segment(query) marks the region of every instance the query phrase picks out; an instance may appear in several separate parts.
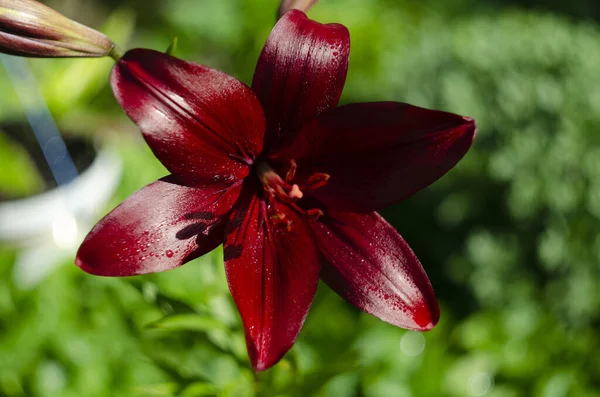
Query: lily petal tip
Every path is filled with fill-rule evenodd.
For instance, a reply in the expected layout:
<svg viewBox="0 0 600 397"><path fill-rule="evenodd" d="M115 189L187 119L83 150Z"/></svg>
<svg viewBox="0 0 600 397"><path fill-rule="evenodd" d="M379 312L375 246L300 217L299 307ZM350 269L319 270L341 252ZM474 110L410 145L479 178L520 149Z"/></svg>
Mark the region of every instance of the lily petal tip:
<svg viewBox="0 0 600 397"><path fill-rule="evenodd" d="M96 276L108 276L107 272L103 271L102 267L94 266L95 265L90 265L90 261L84 259L82 254L78 252L75 258L75 265L86 273Z"/></svg>
<svg viewBox="0 0 600 397"><path fill-rule="evenodd" d="M440 314L439 306L435 300L429 305L425 304L422 305L414 311L413 319L415 323L417 331L429 331L436 327L437 323L439 322Z"/></svg>
<svg viewBox="0 0 600 397"><path fill-rule="evenodd" d="M462 117L466 124L465 127L466 131L470 132L472 135L473 140L477 135L478 131L475 119L470 117L464 116Z"/></svg>
<svg viewBox="0 0 600 397"><path fill-rule="evenodd" d="M252 361L252 366L255 372L262 372L268 369L274 365L276 363L268 363L270 362L259 360L261 361Z"/></svg>
<svg viewBox="0 0 600 397"><path fill-rule="evenodd" d="M84 261L79 253L78 253L76 257L75 258L75 265L85 272L89 274L96 275L102 275L101 272L98 272L98 269L94 267L89 265L86 261Z"/></svg>
<svg viewBox="0 0 600 397"><path fill-rule="evenodd" d="M431 311L427 310L416 312L413 318L415 323L418 327L417 331L430 331L434 329L440 319L440 310L436 304L435 310Z"/></svg>
<svg viewBox="0 0 600 397"><path fill-rule="evenodd" d="M283 353L277 354L270 354L270 349L266 346L259 350L254 344L248 343L248 351L251 364L255 372L261 372L266 370L277 364L289 349L286 349Z"/></svg>

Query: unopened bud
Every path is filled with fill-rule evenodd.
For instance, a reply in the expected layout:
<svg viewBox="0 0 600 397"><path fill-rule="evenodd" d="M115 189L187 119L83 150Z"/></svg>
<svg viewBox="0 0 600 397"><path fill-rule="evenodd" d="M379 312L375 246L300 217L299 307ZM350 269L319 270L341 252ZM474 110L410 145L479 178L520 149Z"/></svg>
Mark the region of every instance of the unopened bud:
<svg viewBox="0 0 600 397"><path fill-rule="evenodd" d="M32 57L100 57L109 55L115 46L108 37L101 33L67 18L54 10L34 0L0 0L0 52L21 56Z"/></svg>
<svg viewBox="0 0 600 397"><path fill-rule="evenodd" d="M280 19L284 14L293 9L301 10L306 13L318 0L281 0L280 6L278 14Z"/></svg>

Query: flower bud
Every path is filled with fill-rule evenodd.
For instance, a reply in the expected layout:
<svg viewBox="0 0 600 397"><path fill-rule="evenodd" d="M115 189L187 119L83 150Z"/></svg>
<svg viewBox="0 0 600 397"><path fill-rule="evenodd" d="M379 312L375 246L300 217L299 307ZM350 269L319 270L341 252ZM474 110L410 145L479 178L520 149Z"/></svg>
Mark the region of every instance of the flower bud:
<svg viewBox="0 0 600 397"><path fill-rule="evenodd" d="M114 46L110 39L101 33L67 18L61 14L46 6L33 0L0 0L0 52L21 56L32 57L102 57L110 54Z"/></svg>
<svg viewBox="0 0 600 397"><path fill-rule="evenodd" d="M297 9L302 11L306 13L318 0L281 0L278 15L280 19L284 14L293 9Z"/></svg>

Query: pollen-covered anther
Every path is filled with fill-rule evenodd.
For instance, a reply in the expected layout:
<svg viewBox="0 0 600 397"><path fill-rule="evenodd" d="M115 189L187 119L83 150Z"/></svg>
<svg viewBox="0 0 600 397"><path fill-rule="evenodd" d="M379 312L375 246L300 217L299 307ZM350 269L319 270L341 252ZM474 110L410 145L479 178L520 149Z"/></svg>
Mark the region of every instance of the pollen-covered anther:
<svg viewBox="0 0 600 397"><path fill-rule="evenodd" d="M306 185L306 190L312 190L317 189L326 185L330 178L330 175L325 173L315 173L308 178Z"/></svg>
<svg viewBox="0 0 600 397"><path fill-rule="evenodd" d="M320 217L324 216L324 212L320 209L317 208L307 209L306 214L307 218L312 221L317 221Z"/></svg>
<svg viewBox="0 0 600 397"><path fill-rule="evenodd" d="M286 179L288 182L293 180L295 176L297 169L297 165L296 161L292 159L289 163L289 168L286 174Z"/></svg>
<svg viewBox="0 0 600 397"><path fill-rule="evenodd" d="M269 218L274 226L279 228L283 228L288 231L288 232L292 230L293 221L287 219L286 215L283 213L274 213L269 216Z"/></svg>

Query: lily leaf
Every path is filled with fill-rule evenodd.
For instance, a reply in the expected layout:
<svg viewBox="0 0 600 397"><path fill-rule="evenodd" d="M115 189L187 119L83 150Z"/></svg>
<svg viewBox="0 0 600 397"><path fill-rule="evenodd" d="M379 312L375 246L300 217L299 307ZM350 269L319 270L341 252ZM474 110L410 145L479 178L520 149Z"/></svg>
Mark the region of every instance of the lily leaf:
<svg viewBox="0 0 600 397"><path fill-rule="evenodd" d="M197 382L193 383L184 389L181 394L182 397L196 397L213 396L218 393L218 389L212 384L204 382Z"/></svg>
<svg viewBox="0 0 600 397"><path fill-rule="evenodd" d="M133 392L135 397L171 397L175 396L178 387L176 383L170 382L172 383L165 383L143 386L137 387Z"/></svg>
<svg viewBox="0 0 600 397"><path fill-rule="evenodd" d="M178 38L176 35L172 40L169 46L165 52L168 55L174 56L177 49L178 42Z"/></svg>
<svg viewBox="0 0 600 397"><path fill-rule="evenodd" d="M147 328L154 329L159 329L175 331L187 331L206 332L216 330L228 330L228 328L222 323L210 317L196 314L179 314L177 315L168 316L147 325Z"/></svg>
<svg viewBox="0 0 600 397"><path fill-rule="evenodd" d="M0 197L4 196L8 198L12 198L34 194L43 190L44 183L41 177L37 171L33 162L29 157L25 150L14 142L11 142L5 134L0 131L0 162L3 172L0 173Z"/></svg>

